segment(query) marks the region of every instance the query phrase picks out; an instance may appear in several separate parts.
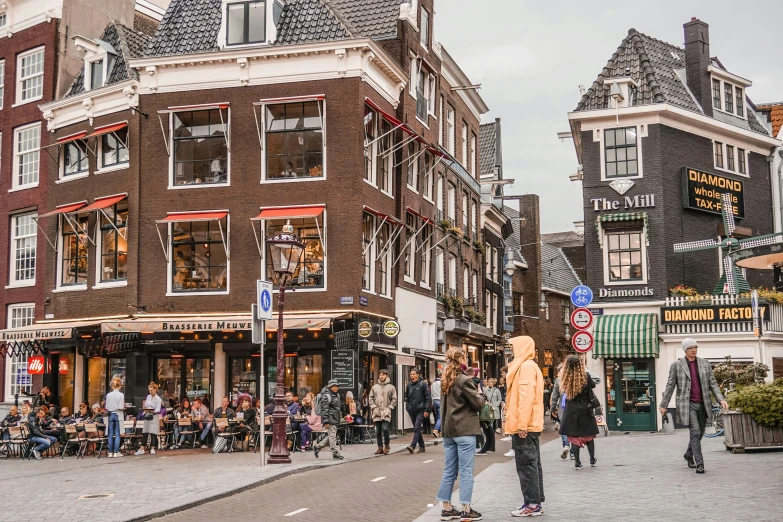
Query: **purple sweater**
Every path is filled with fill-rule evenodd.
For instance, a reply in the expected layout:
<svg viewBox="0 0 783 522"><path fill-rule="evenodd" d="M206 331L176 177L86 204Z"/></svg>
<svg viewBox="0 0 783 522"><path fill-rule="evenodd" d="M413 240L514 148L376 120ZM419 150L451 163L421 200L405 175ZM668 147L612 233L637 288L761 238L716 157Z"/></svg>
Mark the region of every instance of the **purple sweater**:
<svg viewBox="0 0 783 522"><path fill-rule="evenodd" d="M690 398L689 397L690 402L701 403L703 402L703 398L702 393L697 360L692 361L688 361L691 379Z"/></svg>

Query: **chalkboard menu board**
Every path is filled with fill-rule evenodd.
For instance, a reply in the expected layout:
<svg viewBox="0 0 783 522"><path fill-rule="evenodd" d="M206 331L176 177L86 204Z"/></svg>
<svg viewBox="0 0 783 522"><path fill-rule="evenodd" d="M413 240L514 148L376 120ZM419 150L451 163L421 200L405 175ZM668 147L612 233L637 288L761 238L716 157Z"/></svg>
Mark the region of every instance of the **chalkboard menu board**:
<svg viewBox="0 0 783 522"><path fill-rule="evenodd" d="M354 362L355 352L352 350L331 350L331 378L338 381L340 388L354 388Z"/></svg>

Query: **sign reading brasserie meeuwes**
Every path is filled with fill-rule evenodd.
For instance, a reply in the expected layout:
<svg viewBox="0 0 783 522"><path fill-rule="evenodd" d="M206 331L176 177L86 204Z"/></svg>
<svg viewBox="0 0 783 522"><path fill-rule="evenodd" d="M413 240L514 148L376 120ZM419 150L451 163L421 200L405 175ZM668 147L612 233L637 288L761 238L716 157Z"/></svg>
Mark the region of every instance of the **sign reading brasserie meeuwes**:
<svg viewBox="0 0 783 522"><path fill-rule="evenodd" d="M72 328L56 328L54 329L30 329L14 331L0 331L0 342L7 341L20 341L43 340L68 339L72 337Z"/></svg>
<svg viewBox="0 0 783 522"><path fill-rule="evenodd" d="M746 322L753 322L753 308L749 305L733 305L670 307L662 307L662 324L670 324L707 323ZM766 320L769 312L768 305L764 304L759 306L762 320Z"/></svg>
<svg viewBox="0 0 783 522"><path fill-rule="evenodd" d="M133 332L145 331L154 332L210 331L229 330L252 330L252 319L243 320L238 318L236 320L232 319L199 320L179 321L139 321L119 322L115 323L107 322L102 323L102 330L104 333Z"/></svg>
<svg viewBox="0 0 783 522"><path fill-rule="evenodd" d="M683 195L683 206L686 208L720 215L722 206L721 199L722 194L727 193L731 194L735 218L745 218L744 197L744 182L725 177L700 171L695 169L684 167L682 171Z"/></svg>

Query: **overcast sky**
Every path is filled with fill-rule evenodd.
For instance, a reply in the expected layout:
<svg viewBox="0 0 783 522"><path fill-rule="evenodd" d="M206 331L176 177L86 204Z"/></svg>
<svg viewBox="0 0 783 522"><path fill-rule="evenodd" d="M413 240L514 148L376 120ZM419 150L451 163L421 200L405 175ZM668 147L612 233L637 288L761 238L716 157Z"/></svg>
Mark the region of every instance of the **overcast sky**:
<svg viewBox="0 0 783 522"><path fill-rule="evenodd" d="M779 39L783 8L782 0L657 0L653 2L588 2L573 0L482 0L436 0L435 35L473 81L482 84L481 94L491 110L482 121L502 120L505 177L516 179L515 185L506 189L506 194L537 193L541 198L542 232L573 230L573 221L583 220L580 183L571 183L567 177L578 169L572 140L557 140L557 132L569 130L567 113L575 108L579 100L579 85L590 86L631 28L680 47L684 41L682 25L695 16L710 24L711 55L719 57L728 70L752 81L753 85L746 93L755 102L783 101L783 71L780 49L773 44Z"/></svg>

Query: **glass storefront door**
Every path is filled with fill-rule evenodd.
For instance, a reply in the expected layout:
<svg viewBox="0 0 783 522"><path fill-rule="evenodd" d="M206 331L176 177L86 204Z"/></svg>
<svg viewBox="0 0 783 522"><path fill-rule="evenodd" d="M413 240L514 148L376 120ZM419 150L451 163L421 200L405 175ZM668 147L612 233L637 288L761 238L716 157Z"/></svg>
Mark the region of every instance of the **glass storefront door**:
<svg viewBox="0 0 783 522"><path fill-rule="evenodd" d="M60 354L58 358L58 398L60 407L68 407L72 412L74 405L74 393L75 371L74 363L75 359L75 354Z"/></svg>
<svg viewBox="0 0 783 522"><path fill-rule="evenodd" d="M313 393L317 395L321 390L324 384L323 375L323 354L303 354L293 356L285 356L284 361L285 366L284 387L286 392L290 391L301 400L307 393ZM277 379L276 357L266 356L265 360L266 382L266 392L264 404L268 404L274 396Z"/></svg>
<svg viewBox="0 0 783 522"><path fill-rule="evenodd" d="M186 396L191 402L196 398L201 398L211 408L215 407L211 401L211 358L159 358L156 362L156 381L160 387L159 394L164 399L173 399L177 402Z"/></svg>
<svg viewBox="0 0 783 522"><path fill-rule="evenodd" d="M106 388L107 360L103 358L92 358L88 360L87 377L87 401L89 405L100 403L105 397Z"/></svg>
<svg viewBox="0 0 783 522"><path fill-rule="evenodd" d="M232 404L238 404L238 397L241 395L249 395L254 406L258 392L259 381L258 376L258 363L261 358L241 357L232 357L230 361L230 372L229 376L230 388L229 399Z"/></svg>
<svg viewBox="0 0 783 522"><path fill-rule="evenodd" d="M606 379L607 423L610 429L628 431L652 431L657 429L654 384L654 359L605 359Z"/></svg>
<svg viewBox="0 0 783 522"><path fill-rule="evenodd" d="M108 359L108 367L109 383L116 377L120 379L122 383L122 387L120 389L121 393L125 393L126 373L126 358L122 357L123 358L112 358Z"/></svg>

